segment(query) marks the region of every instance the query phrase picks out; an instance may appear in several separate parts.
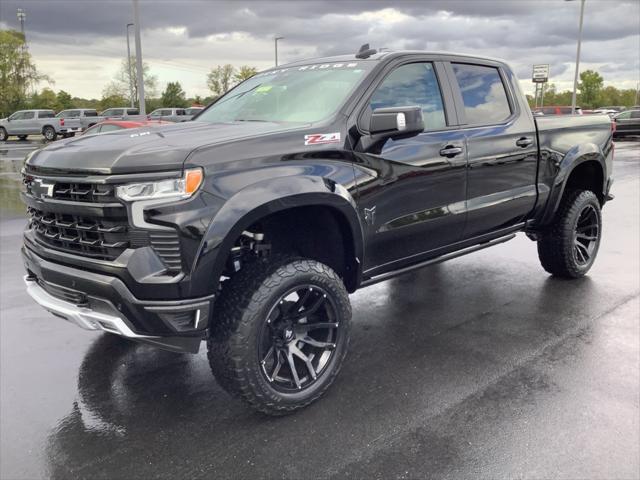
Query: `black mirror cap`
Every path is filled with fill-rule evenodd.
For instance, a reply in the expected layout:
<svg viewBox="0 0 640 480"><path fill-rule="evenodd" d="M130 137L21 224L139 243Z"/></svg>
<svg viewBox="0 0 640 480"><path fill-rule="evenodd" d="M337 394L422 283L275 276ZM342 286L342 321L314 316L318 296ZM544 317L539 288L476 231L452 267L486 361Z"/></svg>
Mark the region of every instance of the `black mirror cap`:
<svg viewBox="0 0 640 480"><path fill-rule="evenodd" d="M405 107L399 107L379 108L374 110L370 118L369 133L373 136L379 136L398 137L415 135L424 131L425 128L421 106L407 106Z"/></svg>

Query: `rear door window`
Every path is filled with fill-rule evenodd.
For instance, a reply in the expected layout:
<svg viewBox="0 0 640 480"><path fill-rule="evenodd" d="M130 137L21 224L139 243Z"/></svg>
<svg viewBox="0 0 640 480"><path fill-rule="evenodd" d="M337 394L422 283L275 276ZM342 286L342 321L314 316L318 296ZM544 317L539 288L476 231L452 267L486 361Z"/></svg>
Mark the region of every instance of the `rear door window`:
<svg viewBox="0 0 640 480"><path fill-rule="evenodd" d="M22 117L21 119L26 120L32 119L35 118L35 112L23 112ZM44 117L41 111L40 118L44 118Z"/></svg>
<svg viewBox="0 0 640 480"><path fill-rule="evenodd" d="M139 113L140 112L136 109L127 109L127 114L130 115L138 115Z"/></svg>
<svg viewBox="0 0 640 480"><path fill-rule="evenodd" d="M436 130L446 127L446 120L443 101L439 85L432 63L426 62L403 64L391 72L377 88L370 99L369 105L372 110L380 108L414 106L421 106L426 130Z"/></svg>
<svg viewBox="0 0 640 480"><path fill-rule="evenodd" d="M640 110L636 111L632 111L631 114L631 118L640 118Z"/></svg>
<svg viewBox="0 0 640 480"><path fill-rule="evenodd" d="M93 117L97 116L97 111L93 110L88 110L84 111L84 116L87 117Z"/></svg>
<svg viewBox="0 0 640 480"><path fill-rule="evenodd" d="M453 70L459 86L463 101L467 124L474 125L478 124L485 125L500 123L506 120L512 113L505 88L498 69L494 67L479 65L452 63Z"/></svg>

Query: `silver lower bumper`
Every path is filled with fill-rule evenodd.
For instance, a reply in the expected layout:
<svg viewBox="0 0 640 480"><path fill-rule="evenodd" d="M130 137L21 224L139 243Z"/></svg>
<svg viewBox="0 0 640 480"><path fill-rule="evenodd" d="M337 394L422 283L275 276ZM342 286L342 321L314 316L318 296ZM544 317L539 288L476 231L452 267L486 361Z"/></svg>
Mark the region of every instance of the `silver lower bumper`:
<svg viewBox="0 0 640 480"><path fill-rule="evenodd" d="M49 312L87 330L100 330L116 334L133 339L153 339L158 337L139 335L132 331L121 317L106 314L59 299L51 295L46 291L35 281L26 276L24 278L27 289L27 293L40 305Z"/></svg>

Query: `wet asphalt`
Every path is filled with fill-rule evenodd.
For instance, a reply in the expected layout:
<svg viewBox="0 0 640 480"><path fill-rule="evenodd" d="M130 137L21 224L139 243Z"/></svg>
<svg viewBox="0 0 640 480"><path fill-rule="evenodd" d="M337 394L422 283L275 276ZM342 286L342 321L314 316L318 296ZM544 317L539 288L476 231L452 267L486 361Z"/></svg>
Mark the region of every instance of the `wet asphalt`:
<svg viewBox="0 0 640 480"><path fill-rule="evenodd" d="M17 195L19 167L30 146L22 141L0 145L0 479L145 478L492 478L640 478L640 242L640 141L620 141L616 146L614 200L604 208L604 236L597 262L587 277L573 282L550 278L538 264L535 244L522 235L510 242L367 288L352 295L354 311L351 348L338 379L323 400L294 415L277 419L260 416L226 394L211 376L204 351L197 355L175 354L132 343L113 335L84 331L48 314L27 297L22 284L23 268L18 254L25 220Z"/></svg>

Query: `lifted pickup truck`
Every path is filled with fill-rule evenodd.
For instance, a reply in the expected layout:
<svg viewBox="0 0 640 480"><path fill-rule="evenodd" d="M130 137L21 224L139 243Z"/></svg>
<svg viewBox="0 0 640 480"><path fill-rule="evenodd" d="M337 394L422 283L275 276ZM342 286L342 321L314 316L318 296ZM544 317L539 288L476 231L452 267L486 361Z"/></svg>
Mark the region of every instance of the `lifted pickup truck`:
<svg viewBox="0 0 640 480"><path fill-rule="evenodd" d="M405 51L377 53L366 46L358 54L302 61L259 73L222 96L193 122L65 140L29 155L24 168L24 198L30 217L22 248L28 293L45 309L84 328L101 330L177 351L197 352L202 339L207 341L210 366L221 385L264 413L279 415L306 406L324 393L337 375L349 345L351 310L348 293L405 272L495 245L523 232L537 242L541 265L552 275L577 279L594 264L602 233L601 208L610 197L613 152L611 122L607 116L562 116L534 119L512 70L502 61L461 55Z"/></svg>

